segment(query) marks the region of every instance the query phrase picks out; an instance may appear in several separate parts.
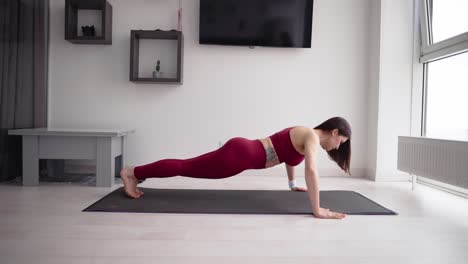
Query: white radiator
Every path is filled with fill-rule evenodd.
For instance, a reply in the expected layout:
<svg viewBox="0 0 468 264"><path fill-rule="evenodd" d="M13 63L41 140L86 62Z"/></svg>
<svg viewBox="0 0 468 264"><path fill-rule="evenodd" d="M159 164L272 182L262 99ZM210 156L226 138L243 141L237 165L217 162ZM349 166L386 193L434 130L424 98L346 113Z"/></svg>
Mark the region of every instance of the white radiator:
<svg viewBox="0 0 468 264"><path fill-rule="evenodd" d="M397 168L401 171L462 188L468 189L468 142L437 139L418 137L414 137L398 136L398 161Z"/></svg>

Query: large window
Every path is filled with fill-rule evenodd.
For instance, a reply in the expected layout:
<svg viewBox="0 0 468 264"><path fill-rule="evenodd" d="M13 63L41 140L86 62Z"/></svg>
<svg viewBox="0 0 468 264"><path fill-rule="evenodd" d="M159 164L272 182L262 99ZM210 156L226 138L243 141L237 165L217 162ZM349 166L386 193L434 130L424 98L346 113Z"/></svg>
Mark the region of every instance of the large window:
<svg viewBox="0 0 468 264"><path fill-rule="evenodd" d="M428 64L427 78L426 119L426 136L436 138L440 138L462 140L468 140L468 53L464 53L459 55L432 62Z"/></svg>
<svg viewBox="0 0 468 264"><path fill-rule="evenodd" d="M432 8L431 12L432 17L431 21L433 42L435 43L455 36L468 31L468 0L432 0Z"/></svg>
<svg viewBox="0 0 468 264"><path fill-rule="evenodd" d="M468 52L468 26L468 0L419 0L421 13L421 51L420 62L424 63L425 70L424 105L423 135L429 137L460 140L468 140Z"/></svg>

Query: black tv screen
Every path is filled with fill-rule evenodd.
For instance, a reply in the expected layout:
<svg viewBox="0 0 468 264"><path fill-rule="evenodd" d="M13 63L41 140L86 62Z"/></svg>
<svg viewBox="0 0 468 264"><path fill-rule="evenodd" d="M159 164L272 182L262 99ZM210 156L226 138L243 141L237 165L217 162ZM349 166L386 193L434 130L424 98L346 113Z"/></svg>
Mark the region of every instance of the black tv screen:
<svg viewBox="0 0 468 264"><path fill-rule="evenodd" d="M199 41L200 44L235 45L254 46L289 47L306 48L311 48L312 17L313 9L313 0L200 0Z"/></svg>

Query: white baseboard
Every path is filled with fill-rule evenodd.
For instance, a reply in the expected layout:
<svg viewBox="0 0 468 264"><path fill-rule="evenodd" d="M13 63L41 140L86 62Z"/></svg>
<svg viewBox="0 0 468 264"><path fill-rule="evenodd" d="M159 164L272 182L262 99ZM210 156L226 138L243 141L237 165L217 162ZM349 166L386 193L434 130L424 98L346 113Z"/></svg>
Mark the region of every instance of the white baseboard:
<svg viewBox="0 0 468 264"><path fill-rule="evenodd" d="M66 160L64 165L64 169L66 173L83 174L91 174L95 173L96 169L95 165L95 161L91 160ZM351 177L365 178L368 172L366 168L357 168L351 169L351 176L350 176L343 171L337 167L338 168L319 168L318 171L320 177ZM286 170L284 164L282 164L271 168L258 170L248 170L243 172L238 175L241 176L287 176ZM299 177L304 177L304 166L297 166L296 169L295 175Z"/></svg>
<svg viewBox="0 0 468 264"><path fill-rule="evenodd" d="M379 172L377 171L373 180L377 182L404 182L408 181L408 174L403 172L397 171L393 171Z"/></svg>
<svg viewBox="0 0 468 264"><path fill-rule="evenodd" d="M319 176L321 177L353 177L364 178L365 172L366 174L366 169L360 168L351 169L351 176L350 176L340 169L338 168L318 168ZM288 176L284 165L279 165L274 167L266 169L256 170L248 170L241 173L240 175L247 176ZM299 177L304 177L304 167L298 166L295 171L295 175Z"/></svg>
<svg viewBox="0 0 468 264"><path fill-rule="evenodd" d="M403 172L385 173L381 173L380 175L376 175L376 170L367 168L356 168L351 170L352 177L365 178L374 181L382 182L387 181L391 182L398 181L411 181L411 176L408 174ZM94 174L96 169L94 160L66 160L64 166L65 173L84 174ZM417 183L444 191L466 198L468 198L468 190L466 189L418 176L417 179ZM276 176L285 177L287 176L284 164L270 168L258 170L248 170L241 173L237 176ZM350 176L338 168L326 168L320 169L318 169L320 177ZM304 169L301 165L296 168L296 176L300 177L304 177Z"/></svg>
<svg viewBox="0 0 468 264"><path fill-rule="evenodd" d="M369 179L367 180L375 181L376 172L375 168L367 168L366 170L365 168L364 178Z"/></svg>

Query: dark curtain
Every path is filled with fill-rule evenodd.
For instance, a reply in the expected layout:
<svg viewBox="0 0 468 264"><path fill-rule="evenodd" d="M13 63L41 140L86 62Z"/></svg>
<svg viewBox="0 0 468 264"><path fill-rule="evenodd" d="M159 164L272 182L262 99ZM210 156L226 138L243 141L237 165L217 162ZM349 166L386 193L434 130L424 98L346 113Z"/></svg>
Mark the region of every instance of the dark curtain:
<svg viewBox="0 0 468 264"><path fill-rule="evenodd" d="M0 135L0 181L10 180L21 176L21 157L22 151L21 136L8 136L8 129L43 127L47 127L47 110L48 40L49 0L0 0Z"/></svg>

